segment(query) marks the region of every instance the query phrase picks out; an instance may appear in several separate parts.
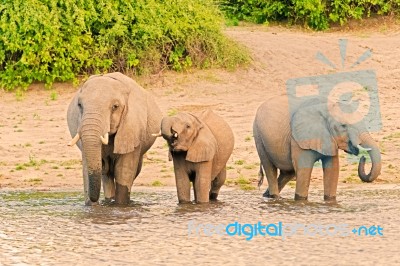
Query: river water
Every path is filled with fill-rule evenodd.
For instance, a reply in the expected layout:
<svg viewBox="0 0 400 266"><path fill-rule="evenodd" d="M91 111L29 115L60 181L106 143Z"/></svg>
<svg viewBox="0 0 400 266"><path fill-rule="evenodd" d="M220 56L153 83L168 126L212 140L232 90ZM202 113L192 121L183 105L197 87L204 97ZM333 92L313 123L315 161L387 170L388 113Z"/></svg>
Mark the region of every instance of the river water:
<svg viewBox="0 0 400 266"><path fill-rule="evenodd" d="M262 191L222 190L219 202L207 205L178 205L175 189L148 189L134 187L131 204L126 207L103 205L91 207L84 206L82 192L0 192L0 265L181 265L193 264L210 265L263 265L267 264L300 265L400 265L400 185L377 186L361 184L354 188L339 188L337 204L325 203L321 200L323 192L317 189L311 190L308 204L291 201L294 191L288 187L283 193L285 200L265 201L261 198ZM259 233L250 240L250 230L259 232L256 227L243 224L257 224L268 225L268 233L264 230L265 237ZM230 235L224 229L229 226ZM246 229L241 232L239 224Z"/></svg>

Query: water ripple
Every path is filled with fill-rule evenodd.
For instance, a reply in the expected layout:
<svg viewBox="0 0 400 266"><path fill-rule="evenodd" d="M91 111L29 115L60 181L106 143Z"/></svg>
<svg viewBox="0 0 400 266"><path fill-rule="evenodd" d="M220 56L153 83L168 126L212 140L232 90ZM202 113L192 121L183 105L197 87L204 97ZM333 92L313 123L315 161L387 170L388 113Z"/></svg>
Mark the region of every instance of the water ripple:
<svg viewBox="0 0 400 266"><path fill-rule="evenodd" d="M140 265L177 265L212 262L219 265L262 265L266 263L312 265L323 264L395 264L400 262L397 248L400 237L399 223L400 189L363 190L342 190L338 196L339 201L335 203L326 203L319 199L321 191L310 191L310 202L297 202L291 199L292 191L283 192L283 200L263 201L260 191L222 191L219 202L201 205L191 204L177 205L175 191L152 191L136 192L132 194L133 201L126 207L103 204L91 207L84 206L81 192L58 193L16 192L0 193L0 265L68 265L72 264L121 265L131 264ZM365 225L381 225L384 229L384 236L314 236L298 234L282 239L281 237L257 236L248 242L245 236L231 236L214 234L208 237L204 231L207 225L229 224L237 221L241 223L293 223L325 225L334 224L348 224L350 228ZM191 232L189 224L197 226Z"/></svg>

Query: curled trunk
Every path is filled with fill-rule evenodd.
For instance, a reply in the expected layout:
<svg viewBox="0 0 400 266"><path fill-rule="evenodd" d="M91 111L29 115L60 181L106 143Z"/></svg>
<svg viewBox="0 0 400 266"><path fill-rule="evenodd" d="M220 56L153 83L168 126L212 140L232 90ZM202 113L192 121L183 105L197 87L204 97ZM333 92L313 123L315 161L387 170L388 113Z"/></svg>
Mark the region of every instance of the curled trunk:
<svg viewBox="0 0 400 266"><path fill-rule="evenodd" d="M368 151L372 164L372 166L370 171L367 175L365 171L365 165L366 159L363 155L360 159L358 169L358 174L360 178L363 182L371 182L375 180L380 174L381 168L381 157L379 148L377 144L372 138L369 133L363 133L360 137L361 142L360 145L365 148L369 148L372 150Z"/></svg>
<svg viewBox="0 0 400 266"><path fill-rule="evenodd" d="M167 140L171 138L172 134L172 131L171 131L173 123L173 118L169 117L166 117L162 119L161 128L161 133L163 137L163 138Z"/></svg>

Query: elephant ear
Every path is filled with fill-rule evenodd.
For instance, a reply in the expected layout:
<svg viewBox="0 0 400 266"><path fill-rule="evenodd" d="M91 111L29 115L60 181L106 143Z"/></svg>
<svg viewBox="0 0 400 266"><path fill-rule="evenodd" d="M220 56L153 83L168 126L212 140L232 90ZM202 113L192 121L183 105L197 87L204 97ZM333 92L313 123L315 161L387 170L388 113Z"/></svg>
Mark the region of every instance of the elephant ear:
<svg viewBox="0 0 400 266"><path fill-rule="evenodd" d="M338 146L331 133L327 119L325 114L327 111L326 105L315 105L308 107L303 107L294 113L291 120L291 126L292 136L294 139L302 149L310 149L327 156L333 156L337 155Z"/></svg>
<svg viewBox="0 0 400 266"><path fill-rule="evenodd" d="M67 116L68 127L72 138L79 132L79 127L81 123L81 113L79 110L78 106L78 102L79 90L75 95L68 107ZM78 140L77 145L81 150L81 140Z"/></svg>
<svg viewBox="0 0 400 266"><path fill-rule="evenodd" d="M132 79L118 72L114 73L108 74L106 76L118 80L124 85L128 92L126 104L120 124L114 140L114 153L119 154L124 154L132 152L135 148L139 146L142 141L144 141L147 135L147 115L148 109L147 96L144 90Z"/></svg>
<svg viewBox="0 0 400 266"><path fill-rule="evenodd" d="M214 136L209 128L196 117L197 122L201 124L198 126L199 130L197 135L187 152L186 159L188 161L196 163L201 162L211 161L214 157L216 153L217 149L217 142Z"/></svg>

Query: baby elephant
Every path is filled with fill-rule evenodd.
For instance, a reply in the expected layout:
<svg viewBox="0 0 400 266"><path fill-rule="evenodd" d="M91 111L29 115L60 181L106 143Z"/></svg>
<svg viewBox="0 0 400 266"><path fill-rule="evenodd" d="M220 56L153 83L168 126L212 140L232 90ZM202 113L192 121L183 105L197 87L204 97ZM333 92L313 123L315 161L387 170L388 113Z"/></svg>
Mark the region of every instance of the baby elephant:
<svg viewBox="0 0 400 266"><path fill-rule="evenodd" d="M196 203L206 203L210 200L216 200L220 189L226 178L226 164L233 150L234 142L234 138L233 133L229 125L219 116L209 109L197 115L187 113L180 113L175 116L163 118L161 125L161 135L167 141L169 146L170 160L173 160L179 203L186 203L190 202L190 181L194 186L194 195Z"/></svg>

